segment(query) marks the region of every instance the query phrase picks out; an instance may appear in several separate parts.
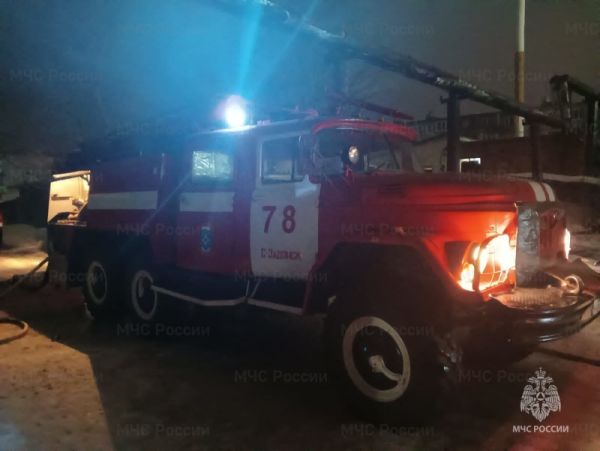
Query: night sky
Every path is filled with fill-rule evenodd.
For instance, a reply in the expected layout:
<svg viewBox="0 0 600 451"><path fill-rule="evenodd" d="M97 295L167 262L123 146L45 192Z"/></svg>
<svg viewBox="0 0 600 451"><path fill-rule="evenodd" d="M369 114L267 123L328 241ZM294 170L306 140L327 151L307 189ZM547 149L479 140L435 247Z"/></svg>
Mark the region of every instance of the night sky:
<svg viewBox="0 0 600 451"><path fill-rule="evenodd" d="M71 149L80 141L98 137L115 130L127 131L143 120L149 120L180 109L204 111L221 95L237 92L264 105L290 107L298 104L305 107L320 105L329 80L323 47L292 34L261 29L258 13L245 22L213 7L209 0L138 0L122 1L0 0L1 7L0 152L60 152ZM483 86L509 95L513 94L513 58L516 36L516 0L319 0L281 0L281 4L309 17L315 24L337 33L341 32L367 46L394 52L403 52L453 72ZM600 0L528 0L527 23L527 103L538 104L548 93L548 79L556 73L569 73L600 89ZM421 118L428 113L444 115L439 99L442 92L369 67L354 65L347 76L350 94L397 108ZM464 112L479 111L478 105L465 105Z"/></svg>

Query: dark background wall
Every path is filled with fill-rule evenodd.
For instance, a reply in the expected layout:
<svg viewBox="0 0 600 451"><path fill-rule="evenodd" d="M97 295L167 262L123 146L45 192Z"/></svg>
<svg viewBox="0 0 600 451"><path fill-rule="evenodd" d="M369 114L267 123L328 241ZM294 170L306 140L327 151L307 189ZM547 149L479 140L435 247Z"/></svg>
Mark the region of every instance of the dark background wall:
<svg viewBox="0 0 600 451"><path fill-rule="evenodd" d="M481 170L488 173L496 173L501 174L531 172L531 144L528 138L510 138L487 141L466 142L461 144L461 158L482 157L482 163ZM547 173L570 175L583 175L584 161L584 145L581 140L574 136L560 133L555 133L548 135L543 135L540 140L542 170Z"/></svg>

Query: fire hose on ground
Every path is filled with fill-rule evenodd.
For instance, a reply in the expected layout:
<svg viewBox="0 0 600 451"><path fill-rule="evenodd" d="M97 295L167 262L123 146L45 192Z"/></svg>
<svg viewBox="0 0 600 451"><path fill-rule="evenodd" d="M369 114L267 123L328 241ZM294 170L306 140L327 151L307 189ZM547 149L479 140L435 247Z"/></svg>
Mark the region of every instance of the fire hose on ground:
<svg viewBox="0 0 600 451"><path fill-rule="evenodd" d="M0 337L0 345L14 341L26 335L29 330L29 325L24 321L14 318L7 317L9 318L0 318L0 324L8 324L16 326L20 329L17 333L4 338ZM19 279L0 294L0 301L8 294L34 275L37 272L49 261L49 257L45 257L37 266L24 276L19 278Z"/></svg>

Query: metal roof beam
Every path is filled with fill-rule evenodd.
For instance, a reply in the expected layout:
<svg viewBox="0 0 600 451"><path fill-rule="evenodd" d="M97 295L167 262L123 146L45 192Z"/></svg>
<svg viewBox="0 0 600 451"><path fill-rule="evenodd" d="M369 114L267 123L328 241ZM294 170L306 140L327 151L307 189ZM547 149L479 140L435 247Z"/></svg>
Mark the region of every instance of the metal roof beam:
<svg viewBox="0 0 600 451"><path fill-rule="evenodd" d="M211 0L216 4L232 12L243 13L256 8L262 8L262 20L271 25L289 28L328 44L344 59L353 59L362 60L386 70L399 73L407 77L440 89L457 94L461 97L525 118L530 123L536 122L555 128L566 128L566 124L561 120L549 115L538 109L515 101L506 96L480 87L444 70L418 60L410 56L400 54L392 56L375 50L366 49L349 39L344 35L335 34L315 26L273 2L269 0Z"/></svg>

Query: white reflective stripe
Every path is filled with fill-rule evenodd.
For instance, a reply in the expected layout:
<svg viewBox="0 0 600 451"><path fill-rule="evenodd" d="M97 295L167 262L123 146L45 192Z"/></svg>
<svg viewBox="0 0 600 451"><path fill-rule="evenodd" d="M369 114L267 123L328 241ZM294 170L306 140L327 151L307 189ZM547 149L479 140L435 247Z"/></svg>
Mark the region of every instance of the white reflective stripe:
<svg viewBox="0 0 600 451"><path fill-rule="evenodd" d="M242 298L227 300L204 300L169 290L154 285L151 287L153 291L167 295L172 297L199 305L207 307L220 307L235 306L241 304L246 300Z"/></svg>
<svg viewBox="0 0 600 451"><path fill-rule="evenodd" d="M284 305L272 302L253 299L249 298L248 300L248 304L251 305L264 308L300 315L303 313L303 309L296 307Z"/></svg>
<svg viewBox="0 0 600 451"><path fill-rule="evenodd" d="M596 185L600 186L600 178L596 177L584 176L571 176L559 174L545 173L543 175L544 180L556 181L570 183L583 183ZM508 176L512 176L522 178L531 178L531 173L509 173Z"/></svg>
<svg viewBox="0 0 600 451"><path fill-rule="evenodd" d="M548 196L548 200L551 202L557 201L556 200L555 194L554 192L550 185L546 184L548 183L544 183L542 184L545 189Z"/></svg>
<svg viewBox="0 0 600 451"><path fill-rule="evenodd" d="M529 183L534 192L536 199L536 201L546 201L546 195L543 188L540 183L532 181L529 181Z"/></svg>
<svg viewBox="0 0 600 451"><path fill-rule="evenodd" d="M206 212L210 213L223 212L233 212L233 206L234 192L184 192L180 194L180 212Z"/></svg>
<svg viewBox="0 0 600 451"><path fill-rule="evenodd" d="M158 191L133 191L130 192L96 193L90 193L88 203L88 209L93 210L153 210L157 209Z"/></svg>

